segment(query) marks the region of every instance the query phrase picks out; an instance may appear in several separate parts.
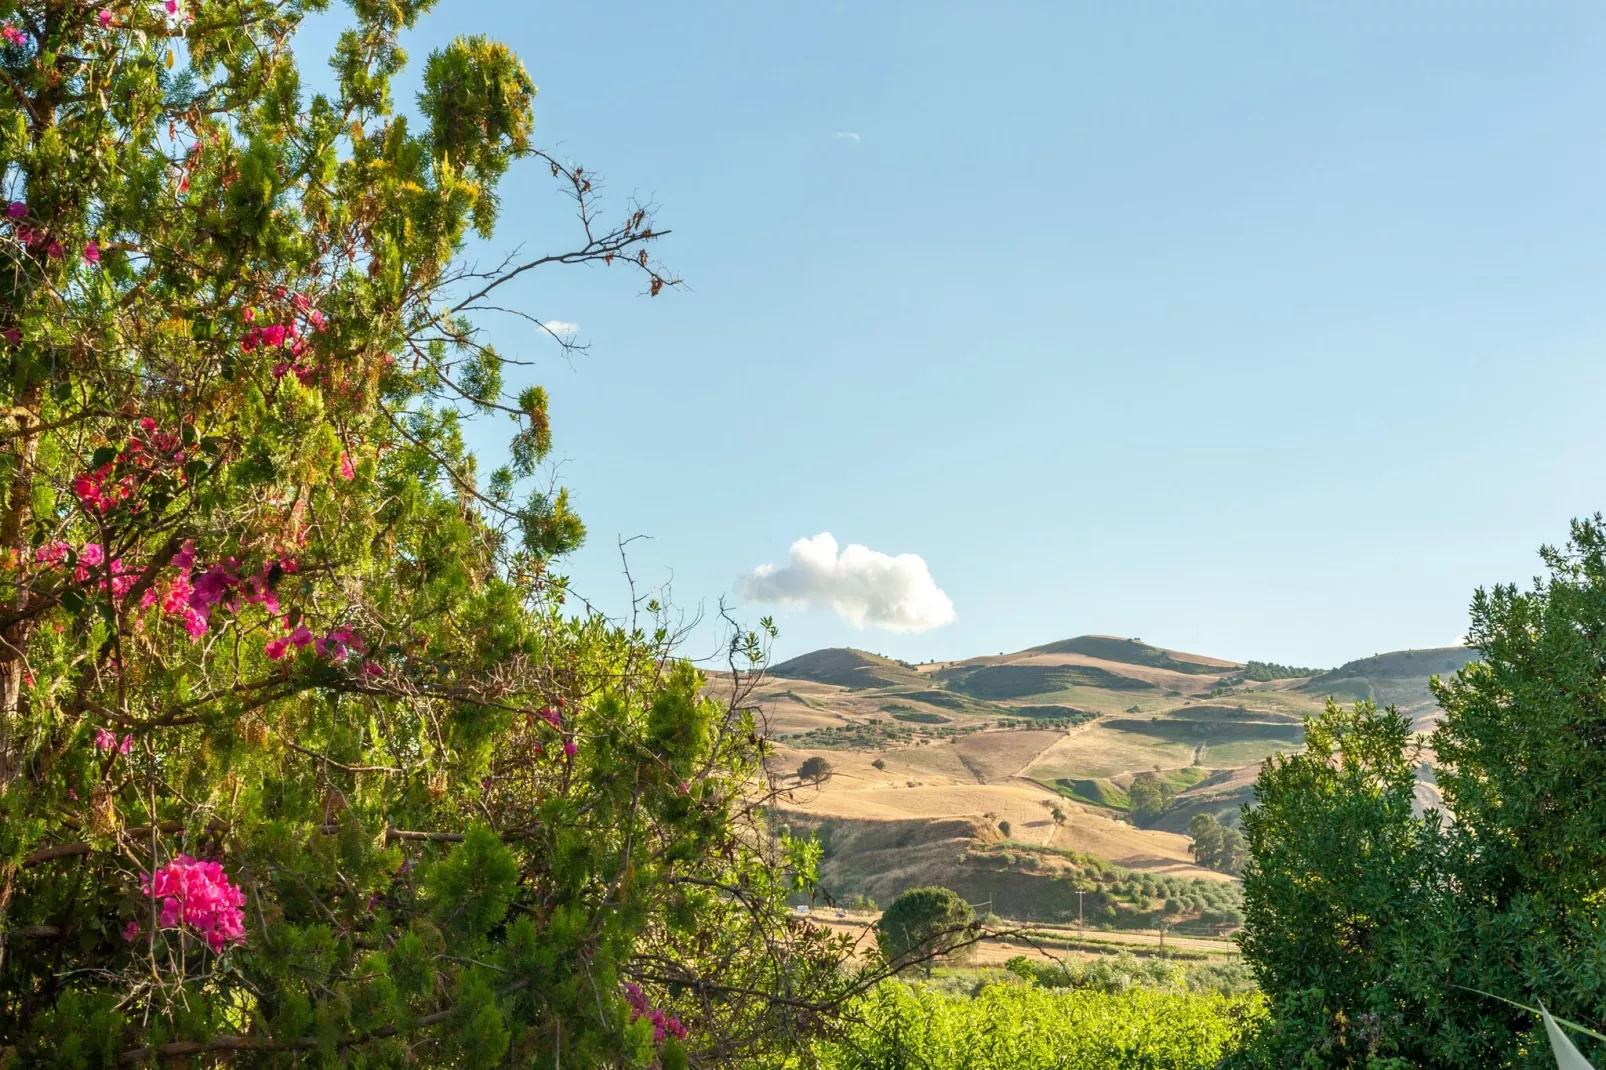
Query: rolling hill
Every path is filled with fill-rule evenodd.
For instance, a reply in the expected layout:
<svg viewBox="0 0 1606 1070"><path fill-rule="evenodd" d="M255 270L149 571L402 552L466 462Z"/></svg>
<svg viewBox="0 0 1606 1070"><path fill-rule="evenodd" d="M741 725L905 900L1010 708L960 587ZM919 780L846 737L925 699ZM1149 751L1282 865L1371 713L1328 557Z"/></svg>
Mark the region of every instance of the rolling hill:
<svg viewBox="0 0 1606 1070"><path fill-rule="evenodd" d="M1428 678L1456 669L1473 655L1462 647L1377 654L1307 678L1253 680L1245 663L1158 648L1134 639L1088 634L1007 654L917 666L847 647L816 651L773 666L751 698L774 745L769 772L789 790L776 807L782 822L814 832L826 846L825 883L833 893L887 897L919 883L941 883L1006 904L1016 917L1062 917L1066 883L1093 858L1134 880L1230 880L1193 864L1184 832L1193 815L1206 811L1231 824L1250 800L1260 761L1303 746L1303 719L1332 698L1397 704L1423 729L1437 716ZM1156 819L1133 820L1128 793L1135 777L1155 773L1175 796L1170 808ZM788 777L811 756L825 757L835 772L822 784L801 784Z"/></svg>

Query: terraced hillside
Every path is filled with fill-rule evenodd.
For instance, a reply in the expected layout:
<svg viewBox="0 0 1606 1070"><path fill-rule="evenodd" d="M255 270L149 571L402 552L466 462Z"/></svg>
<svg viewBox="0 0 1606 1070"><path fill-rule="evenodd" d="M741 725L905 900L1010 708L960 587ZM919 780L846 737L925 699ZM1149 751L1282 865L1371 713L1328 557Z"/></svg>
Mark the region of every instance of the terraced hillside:
<svg viewBox="0 0 1606 1070"><path fill-rule="evenodd" d="M1330 695L1343 702L1364 696L1399 705L1423 728L1437 715L1426 680L1459 667L1471 654L1459 647L1375 655L1311 677L1265 680L1265 667L1156 648L1133 638L1082 636L1010 654L917 666L848 648L817 651L774 666L753 698L777 747L770 768L790 789L781 807L786 821L815 829L836 848L828 857L827 878L840 891L882 896L932 881L977 892L991 887L1013 904L1032 900L1038 882L1045 907L1030 916L1059 916L1068 864L1037 862L1002 868L986 845L1001 839L1020 845L1001 854L1098 858L1130 875L1220 881L1228 878L1193 865L1184 831L1194 814L1206 811L1231 824L1251 797L1259 762L1275 753L1297 750L1303 743L1302 717L1319 709ZM1153 774L1166 794L1161 814L1132 813L1131 785L1143 774ZM820 784L787 779L807 758L819 756L833 769Z"/></svg>

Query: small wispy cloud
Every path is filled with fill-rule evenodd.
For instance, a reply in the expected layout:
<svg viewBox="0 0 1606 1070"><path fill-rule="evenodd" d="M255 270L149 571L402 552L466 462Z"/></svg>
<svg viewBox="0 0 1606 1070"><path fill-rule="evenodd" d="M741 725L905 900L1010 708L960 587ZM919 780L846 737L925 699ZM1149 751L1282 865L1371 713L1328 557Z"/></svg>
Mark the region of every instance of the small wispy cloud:
<svg viewBox="0 0 1606 1070"><path fill-rule="evenodd" d="M861 135L856 132L837 132L832 135L833 139L840 140L848 140L857 143L862 141Z"/></svg>
<svg viewBox="0 0 1606 1070"><path fill-rule="evenodd" d="M763 564L739 579L738 592L746 601L809 608L829 608L854 628L872 627L897 632L919 633L954 622L956 618L953 602L936 584L923 557L909 553L892 556L853 543L842 549L830 533L823 532L813 537L796 540L790 547L785 565Z"/></svg>
<svg viewBox="0 0 1606 1070"><path fill-rule="evenodd" d="M555 319L543 321L543 326L550 332L564 339L572 338L579 331L579 324Z"/></svg>

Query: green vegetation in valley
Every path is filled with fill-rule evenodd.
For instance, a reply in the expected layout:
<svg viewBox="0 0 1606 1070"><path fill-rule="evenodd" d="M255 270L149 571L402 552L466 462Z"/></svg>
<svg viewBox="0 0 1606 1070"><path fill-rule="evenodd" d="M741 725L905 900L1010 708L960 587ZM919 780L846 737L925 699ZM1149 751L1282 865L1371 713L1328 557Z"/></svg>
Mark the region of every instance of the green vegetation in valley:
<svg viewBox="0 0 1606 1070"><path fill-rule="evenodd" d="M1023 983L988 984L973 996L946 996L927 987L884 983L855 1008L861 1020L836 1041L817 1049L824 1070L1043 1070L1052 1066L1085 1070L1207 1070L1238 1046L1264 1013L1259 995L1204 995L1133 987L1117 994L1087 989L1064 991Z"/></svg>
<svg viewBox="0 0 1606 1070"><path fill-rule="evenodd" d="M1038 872L1054 880L1041 894L1057 906L1055 921L1083 921L1094 927L1139 929L1154 928L1162 924L1213 934L1238 927L1243 922L1242 886L1232 881L1149 873L1128 869L1071 849L1009 840L971 846L965 851L964 860L1005 869Z"/></svg>
<svg viewBox="0 0 1606 1070"><path fill-rule="evenodd" d="M1006 707L1009 713L1015 716L1070 725L1085 723L1100 717L1100 712L1066 705L1047 704L1045 705L1023 705Z"/></svg>
<svg viewBox="0 0 1606 1070"><path fill-rule="evenodd" d="M1009 960L1004 967L1008 973L1045 988L1088 990L1116 994L1138 988L1230 996L1247 995L1258 991L1252 971L1240 958L1183 965L1173 960L1138 955L1123 950L1113 955L1100 955L1091 959L1066 959L1051 961L1022 955Z"/></svg>

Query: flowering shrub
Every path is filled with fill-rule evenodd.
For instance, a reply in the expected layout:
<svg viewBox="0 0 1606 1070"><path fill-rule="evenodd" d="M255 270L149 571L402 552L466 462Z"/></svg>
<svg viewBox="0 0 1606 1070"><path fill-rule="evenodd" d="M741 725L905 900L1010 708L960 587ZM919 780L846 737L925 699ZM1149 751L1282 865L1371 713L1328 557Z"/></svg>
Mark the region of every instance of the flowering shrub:
<svg viewBox="0 0 1606 1070"><path fill-rule="evenodd" d="M760 833L756 784L764 746L735 686L715 701L703 676L671 656L668 629L573 614L553 564L585 534L564 492L544 476L553 436L546 392L488 343L480 318L519 303L514 285L541 264L588 263L639 273L651 294L674 282L647 255L657 235L647 209L633 205L609 226L589 173L532 147L534 82L507 48L479 36L448 42L424 60L415 115L399 115L391 81L406 63L400 42L428 1L356 2L324 95L305 94L290 43L314 0L170 0L92 5L19 0L0 10L0 460L0 1065L139 1065L190 1055L248 1065L540 1065L628 1067L738 1064L798 1045L853 983L833 942L786 920L786 897L806 887L816 852ZM500 179L522 159L556 181L583 216L575 246L486 273L460 258L469 240L493 235ZM513 421L508 464L483 474L463 439L478 413Z"/></svg>

